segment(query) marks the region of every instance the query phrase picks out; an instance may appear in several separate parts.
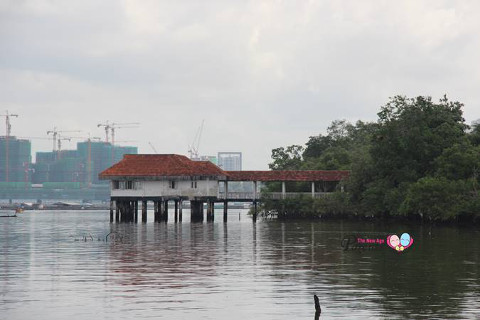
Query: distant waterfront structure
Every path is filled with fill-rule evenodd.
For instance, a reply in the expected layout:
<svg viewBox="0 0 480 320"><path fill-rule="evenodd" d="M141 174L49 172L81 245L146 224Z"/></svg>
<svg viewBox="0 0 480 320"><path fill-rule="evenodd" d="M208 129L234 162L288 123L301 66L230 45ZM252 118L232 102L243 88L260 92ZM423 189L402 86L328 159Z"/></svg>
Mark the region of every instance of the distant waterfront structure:
<svg viewBox="0 0 480 320"><path fill-rule="evenodd" d="M0 182L15 183L21 182L23 184L30 181L31 155L31 144L29 140L19 139L13 136L2 136L0 139Z"/></svg>
<svg viewBox="0 0 480 320"><path fill-rule="evenodd" d="M240 152L218 152L218 156L217 158L218 164L217 164L222 170L229 171L241 171L242 169L242 153Z"/></svg>

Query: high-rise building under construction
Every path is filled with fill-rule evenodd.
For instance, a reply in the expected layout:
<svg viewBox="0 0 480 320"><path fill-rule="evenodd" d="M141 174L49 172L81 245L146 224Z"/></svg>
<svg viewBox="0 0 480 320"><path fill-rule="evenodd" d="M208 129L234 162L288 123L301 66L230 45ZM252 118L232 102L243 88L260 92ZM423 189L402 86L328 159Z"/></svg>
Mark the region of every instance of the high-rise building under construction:
<svg viewBox="0 0 480 320"><path fill-rule="evenodd" d="M37 152L37 156L33 181L35 183L55 182L73 184L77 187L86 186L93 184L106 184L98 179L98 174L115 163L122 159L124 154L138 154L137 147L129 147L113 146L109 143L101 142L86 141L77 143L77 150L66 150L50 152Z"/></svg>
<svg viewBox="0 0 480 320"><path fill-rule="evenodd" d="M31 144L29 140L19 139L13 136L6 137L5 135L0 138L0 182L21 182L30 181L31 163Z"/></svg>

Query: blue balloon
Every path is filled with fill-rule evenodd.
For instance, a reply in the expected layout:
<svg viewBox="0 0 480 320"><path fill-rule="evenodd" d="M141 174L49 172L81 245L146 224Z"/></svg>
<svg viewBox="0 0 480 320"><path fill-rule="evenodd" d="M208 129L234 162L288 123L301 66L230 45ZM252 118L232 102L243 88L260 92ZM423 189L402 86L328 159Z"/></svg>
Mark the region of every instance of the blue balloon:
<svg viewBox="0 0 480 320"><path fill-rule="evenodd" d="M405 246L409 245L411 240L411 236L407 233L403 233L401 236L400 241L401 245L405 247Z"/></svg>

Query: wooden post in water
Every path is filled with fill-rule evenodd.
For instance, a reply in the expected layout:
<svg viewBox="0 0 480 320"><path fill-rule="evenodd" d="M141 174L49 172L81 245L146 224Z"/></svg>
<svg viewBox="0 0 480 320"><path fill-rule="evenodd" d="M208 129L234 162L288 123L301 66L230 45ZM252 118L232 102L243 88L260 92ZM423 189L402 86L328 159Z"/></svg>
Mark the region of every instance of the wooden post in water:
<svg viewBox="0 0 480 320"><path fill-rule="evenodd" d="M257 219L257 201L255 200L253 204L254 204L253 220L255 223Z"/></svg>
<svg viewBox="0 0 480 320"><path fill-rule="evenodd" d="M145 223L147 222L147 202L148 201L144 200L142 202L142 222Z"/></svg>

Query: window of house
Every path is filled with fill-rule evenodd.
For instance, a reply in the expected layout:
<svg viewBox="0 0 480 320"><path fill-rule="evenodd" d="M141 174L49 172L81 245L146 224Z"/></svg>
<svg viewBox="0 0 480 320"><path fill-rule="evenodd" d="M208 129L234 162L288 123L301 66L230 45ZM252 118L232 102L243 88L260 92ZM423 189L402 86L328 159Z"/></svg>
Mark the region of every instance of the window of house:
<svg viewBox="0 0 480 320"><path fill-rule="evenodd" d="M169 188L172 189L176 189L177 184L176 181L169 181Z"/></svg>
<svg viewBox="0 0 480 320"><path fill-rule="evenodd" d="M120 185L118 180L113 180L112 183L112 189L115 190L116 190L120 188Z"/></svg>
<svg viewBox="0 0 480 320"><path fill-rule="evenodd" d="M125 189L129 189L130 190L134 189L134 181L126 181L125 184Z"/></svg>
<svg viewBox="0 0 480 320"><path fill-rule="evenodd" d="M191 188L197 188L197 181L192 181L191 184Z"/></svg>

